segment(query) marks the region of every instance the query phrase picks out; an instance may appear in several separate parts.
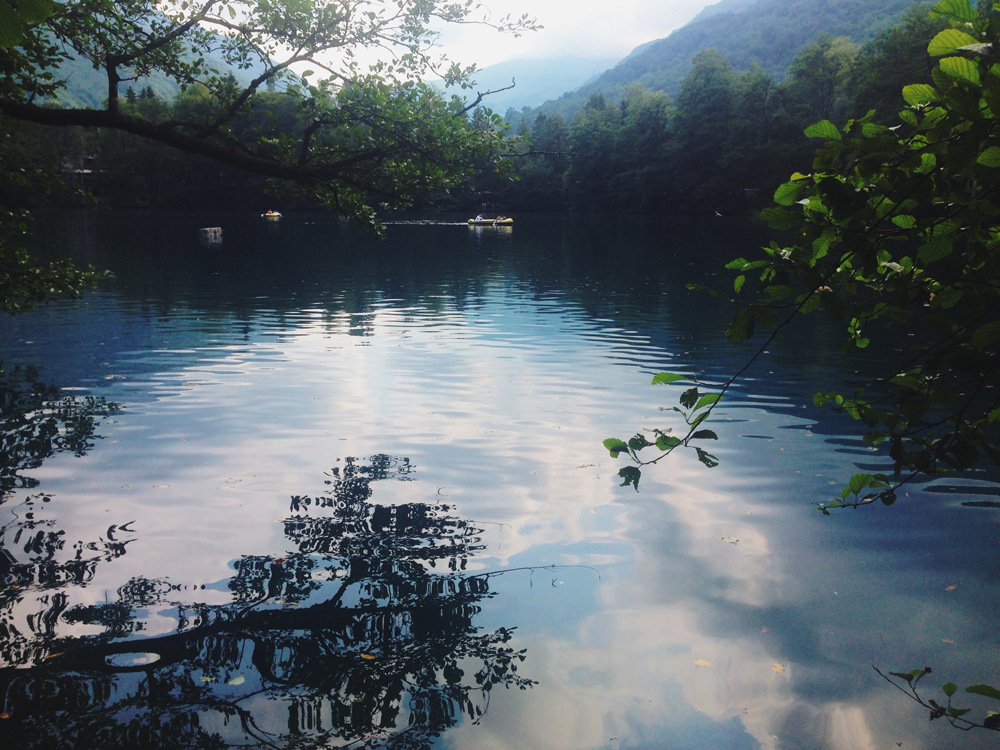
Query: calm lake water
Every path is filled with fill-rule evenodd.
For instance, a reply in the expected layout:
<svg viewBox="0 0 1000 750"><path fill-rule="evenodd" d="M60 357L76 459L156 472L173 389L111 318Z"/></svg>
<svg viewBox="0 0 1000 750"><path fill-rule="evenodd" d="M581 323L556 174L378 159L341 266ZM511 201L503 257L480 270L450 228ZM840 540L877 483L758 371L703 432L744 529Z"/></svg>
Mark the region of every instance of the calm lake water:
<svg viewBox="0 0 1000 750"><path fill-rule="evenodd" d="M0 320L0 355L9 376L17 365L41 370L7 386L0 513L0 745L6 748L370 747L574 750L588 748L864 750L995 746L996 734L959 732L937 721L873 672L932 666L927 695L940 698L942 682L1000 684L996 486L988 472L911 487L895 506L818 514L853 472L888 468L884 456L858 441L856 423L812 407L811 393L886 367L905 343L889 339L865 363L811 347L814 338L838 335L841 325L816 318L778 341L713 414L715 469L684 452L643 471L638 491L621 486L602 439L682 425L673 407L686 385L650 386L651 376L663 369L699 377L709 390L742 363L751 348L728 346L721 332L731 312L686 282L728 284L723 261L756 251L764 230L742 220L520 218L512 231L423 224L393 224L378 245L326 216L297 215L270 226L251 215L55 214L39 222L36 246L114 271L115 279L83 299ZM222 225L222 247L199 246L196 228ZM956 696L982 716L990 700Z"/></svg>

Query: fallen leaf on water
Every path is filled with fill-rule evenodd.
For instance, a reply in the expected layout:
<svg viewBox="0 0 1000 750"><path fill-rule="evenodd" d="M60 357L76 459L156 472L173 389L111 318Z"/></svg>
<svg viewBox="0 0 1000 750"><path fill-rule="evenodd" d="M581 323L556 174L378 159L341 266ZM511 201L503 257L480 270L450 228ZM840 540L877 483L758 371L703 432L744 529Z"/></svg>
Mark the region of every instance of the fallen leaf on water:
<svg viewBox="0 0 1000 750"><path fill-rule="evenodd" d="M947 591L955 590L957 587L957 585L950 585L945 588L946 592Z"/></svg>
<svg viewBox="0 0 1000 750"><path fill-rule="evenodd" d="M374 660L376 657L374 655L366 654L361 654L361 658L367 660Z"/></svg>
<svg viewBox="0 0 1000 750"><path fill-rule="evenodd" d="M772 666L773 671L776 673L782 673L786 670L785 669L782 664L778 663L774 663Z"/></svg>
<svg viewBox="0 0 1000 750"><path fill-rule="evenodd" d="M706 667L711 666L711 663L705 660L699 659L695 660L693 660L693 663L698 666L704 666Z"/></svg>
<svg viewBox="0 0 1000 750"><path fill-rule="evenodd" d="M0 719L8 719L12 716L10 714L5 712L6 713L0 713Z"/></svg>
<svg viewBox="0 0 1000 750"><path fill-rule="evenodd" d="M954 640L950 639L942 639L942 642L952 644L954 644Z"/></svg>
<svg viewBox="0 0 1000 750"><path fill-rule="evenodd" d="M63 655L64 652L57 652L59 653L52 654L45 657L43 658L48 659L53 659Z"/></svg>
<svg viewBox="0 0 1000 750"><path fill-rule="evenodd" d="M203 676L199 678L201 682L213 682L217 679L214 677L207 676Z"/></svg>
<svg viewBox="0 0 1000 750"><path fill-rule="evenodd" d="M597 512L596 510L592 509L589 512L592 514L596 514Z"/></svg>
<svg viewBox="0 0 1000 750"><path fill-rule="evenodd" d="M768 628L767 627L763 627L761 631L761 633L763 633L770 632Z"/></svg>
<svg viewBox="0 0 1000 750"><path fill-rule="evenodd" d="M244 676L238 676L227 683L232 686L237 686L242 684L246 681Z"/></svg>

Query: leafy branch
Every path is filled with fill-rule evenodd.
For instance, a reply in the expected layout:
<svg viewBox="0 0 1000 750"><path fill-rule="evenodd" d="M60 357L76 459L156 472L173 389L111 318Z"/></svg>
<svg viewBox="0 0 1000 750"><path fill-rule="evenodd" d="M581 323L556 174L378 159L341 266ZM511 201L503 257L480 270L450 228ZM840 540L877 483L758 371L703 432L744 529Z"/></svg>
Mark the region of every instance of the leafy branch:
<svg viewBox="0 0 1000 750"><path fill-rule="evenodd" d="M892 685L929 711L929 721L943 718L954 727L967 731L978 728L996 731L1000 731L1000 712L988 710L984 718L979 722L965 717L974 709L956 707L952 705L952 698L958 691L958 686L952 682L945 683L941 688L946 698L943 704L932 698L925 698L918 693L917 685L922 678L933 671L931 667L910 670L909 672L891 672L887 675L873 665L875 672ZM984 696L1000 702L1000 690L987 684L976 684L965 688L966 693Z"/></svg>
<svg viewBox="0 0 1000 750"><path fill-rule="evenodd" d="M650 430L655 438L652 442L642 433L638 433L627 441L615 438L605 439L603 444L609 451L612 458L618 458L619 454L626 453L636 465L624 467L617 473L623 480L621 486L633 486L638 492L638 484L641 477L641 467L657 463L679 447L691 448L696 452L698 460L710 469L719 465L718 458L697 445L690 445L693 440L718 440L717 433L708 429L699 429L721 398L722 393L703 393L695 386L684 391L679 398L679 406L662 408L680 414L688 428L686 434L680 438L670 435L671 428ZM652 384L666 384L688 380L684 375L664 372L654 376ZM660 455L650 460L641 459L638 453L653 446L660 451Z"/></svg>

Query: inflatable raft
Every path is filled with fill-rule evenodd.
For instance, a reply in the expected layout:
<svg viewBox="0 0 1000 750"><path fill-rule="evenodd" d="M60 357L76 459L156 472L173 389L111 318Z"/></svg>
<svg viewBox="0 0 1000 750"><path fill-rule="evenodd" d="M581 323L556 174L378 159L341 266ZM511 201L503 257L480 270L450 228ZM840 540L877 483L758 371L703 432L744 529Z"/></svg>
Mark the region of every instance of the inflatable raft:
<svg viewBox="0 0 1000 750"><path fill-rule="evenodd" d="M513 224L513 218L505 218L501 220L483 219L485 220L468 219L468 226L509 226Z"/></svg>

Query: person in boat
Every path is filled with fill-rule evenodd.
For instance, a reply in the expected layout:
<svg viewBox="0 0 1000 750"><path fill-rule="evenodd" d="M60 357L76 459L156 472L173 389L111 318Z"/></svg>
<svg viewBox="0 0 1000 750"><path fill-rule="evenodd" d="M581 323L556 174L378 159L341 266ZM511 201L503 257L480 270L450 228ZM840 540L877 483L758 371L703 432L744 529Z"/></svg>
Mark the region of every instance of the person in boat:
<svg viewBox="0 0 1000 750"><path fill-rule="evenodd" d="M482 215L481 213L476 216L475 221L482 221L484 220Z"/></svg>

